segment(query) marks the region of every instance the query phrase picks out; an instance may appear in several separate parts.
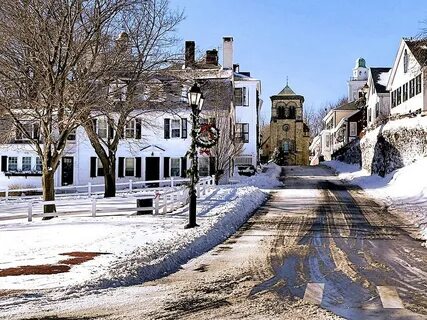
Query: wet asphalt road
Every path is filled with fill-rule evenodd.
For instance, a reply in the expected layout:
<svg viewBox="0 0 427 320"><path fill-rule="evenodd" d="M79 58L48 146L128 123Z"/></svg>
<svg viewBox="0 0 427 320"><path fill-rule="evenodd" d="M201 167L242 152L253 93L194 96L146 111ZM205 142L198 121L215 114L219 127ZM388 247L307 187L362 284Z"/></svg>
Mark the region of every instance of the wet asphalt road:
<svg viewBox="0 0 427 320"><path fill-rule="evenodd" d="M136 286L113 289L68 301L35 305L33 310L40 309L31 319L163 319L167 320L238 319L301 319L308 320L338 319L337 315L347 319L427 319L427 248L422 246L422 242L411 237L416 230L388 212L386 208L368 198L362 190L344 184L325 167L285 167L284 187L273 190L271 198L231 237L208 252L182 266L181 270L163 278ZM13 319L31 318L19 313Z"/></svg>
<svg viewBox="0 0 427 320"><path fill-rule="evenodd" d="M277 239L271 251L270 262L275 276L254 287L251 294L269 290L273 290L283 297L296 297L310 301L336 314L349 319L427 319L427 248L421 246L421 242L410 237L411 227L403 224L396 218L387 213L386 209L367 197L362 191L344 184L328 174L325 169L288 167L285 171L285 189L292 191L304 189L295 198L275 197L266 205L271 209L278 210L283 209L284 214L279 227L283 232ZM319 190L315 201L309 196L310 190ZM305 209L301 211L301 204ZM296 208L293 213L291 208Z"/></svg>

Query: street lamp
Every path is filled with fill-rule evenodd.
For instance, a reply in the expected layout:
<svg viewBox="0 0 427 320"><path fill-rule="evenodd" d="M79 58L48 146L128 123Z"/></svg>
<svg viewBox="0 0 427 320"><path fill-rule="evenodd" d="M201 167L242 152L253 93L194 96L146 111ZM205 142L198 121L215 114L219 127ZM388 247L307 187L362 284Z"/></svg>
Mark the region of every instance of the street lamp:
<svg viewBox="0 0 427 320"><path fill-rule="evenodd" d="M189 222L184 228L192 228L198 226L196 223L196 186L199 180L198 164L197 145L197 137L199 133L199 117L203 104L204 100L202 95L201 90L196 82L190 89L188 93L188 103L191 108L192 112L192 123L191 138L192 138L190 147L189 156L192 162L190 174L190 187L189 194L190 198L189 211Z"/></svg>

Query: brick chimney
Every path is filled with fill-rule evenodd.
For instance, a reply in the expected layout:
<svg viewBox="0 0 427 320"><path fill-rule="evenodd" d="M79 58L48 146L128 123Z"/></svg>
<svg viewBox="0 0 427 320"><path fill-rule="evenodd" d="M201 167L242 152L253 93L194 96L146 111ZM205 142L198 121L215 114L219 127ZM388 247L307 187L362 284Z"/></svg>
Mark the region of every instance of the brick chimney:
<svg viewBox="0 0 427 320"><path fill-rule="evenodd" d="M193 41L186 41L185 44L185 67L190 67L194 66L195 62L195 42Z"/></svg>
<svg viewBox="0 0 427 320"><path fill-rule="evenodd" d="M218 51L215 49L211 50L207 50L206 53L206 64L211 64L217 66L218 64Z"/></svg>
<svg viewBox="0 0 427 320"><path fill-rule="evenodd" d="M223 37L223 69L232 69L233 67L233 37Z"/></svg>

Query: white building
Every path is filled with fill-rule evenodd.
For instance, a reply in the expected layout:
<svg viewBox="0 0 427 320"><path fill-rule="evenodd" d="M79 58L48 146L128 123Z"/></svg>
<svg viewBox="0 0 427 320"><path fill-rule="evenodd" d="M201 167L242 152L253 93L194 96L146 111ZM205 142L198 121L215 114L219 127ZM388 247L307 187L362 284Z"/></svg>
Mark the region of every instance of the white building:
<svg viewBox="0 0 427 320"><path fill-rule="evenodd" d="M406 115L414 113L418 114L427 112L427 93L425 81L426 80L427 44L426 40L418 41L420 40L402 39L392 68L390 72L390 76L387 84L387 88L390 92L391 100L391 115Z"/></svg>
<svg viewBox="0 0 427 320"><path fill-rule="evenodd" d="M248 164L257 165L259 161L259 154L260 136L259 125L260 113L262 105L262 100L260 99L261 89L261 81L251 77L249 72L241 72L238 70L238 66L235 65L234 80L234 101L236 116L236 132L240 136L243 143L243 150L241 155L235 159L235 165Z"/></svg>
<svg viewBox="0 0 427 320"><path fill-rule="evenodd" d="M251 77L246 73L233 72L233 38L224 37L224 66L218 64L217 50L208 50L204 62L195 61L195 44L191 41L186 42L185 63L171 70L171 74L185 74L189 80L178 88L173 101L173 110L144 114L144 120L149 120L150 128L143 126L136 109L134 119L129 122L118 148L116 164L117 183L141 180L155 180L173 177L185 177L191 161L185 156L191 144L191 111L187 104L186 93L196 78L200 84L205 98L201 115L202 121L216 123L213 115L224 117L232 124L232 130L239 139L244 138L244 152L236 162L257 164L259 137L258 123L261 102L259 98L261 87L260 81ZM60 164L55 174L55 186L98 184L103 184L103 168L83 128L79 127L74 134L70 136ZM1 164L0 187L18 188L37 187L41 186L41 162L32 146L17 132L15 139L10 143L0 144ZM208 154L202 152L199 156L199 171L201 176L215 174L215 159ZM107 138L111 131L102 116L94 121L98 135ZM31 124L27 131L32 133L34 137L38 135L38 128L36 124ZM235 108L234 102L241 101ZM222 131L222 135L228 134Z"/></svg>
<svg viewBox="0 0 427 320"><path fill-rule="evenodd" d="M375 68L371 67L369 70L368 80L368 84L369 90L366 95L367 103L367 123L368 127L375 127L383 122L387 120L390 114L390 96L389 92L386 88L390 73L391 68Z"/></svg>
<svg viewBox="0 0 427 320"><path fill-rule="evenodd" d="M351 102L356 100L360 98L360 90L366 83L368 79L368 69L366 65L365 59L361 58L357 58L355 66L353 69L352 76L348 82L348 102Z"/></svg>

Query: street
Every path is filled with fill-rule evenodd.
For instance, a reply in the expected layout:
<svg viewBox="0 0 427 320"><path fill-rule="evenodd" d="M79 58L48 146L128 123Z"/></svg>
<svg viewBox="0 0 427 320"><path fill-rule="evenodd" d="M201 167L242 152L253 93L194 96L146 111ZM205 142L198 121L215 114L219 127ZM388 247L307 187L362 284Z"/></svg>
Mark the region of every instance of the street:
<svg viewBox="0 0 427 320"><path fill-rule="evenodd" d="M385 208L367 197L362 190L343 184L325 166L311 167L285 167L284 172L284 187L274 190L271 197L237 233L212 250L188 263L179 271L166 277L138 286L105 290L87 297L79 297L43 306L36 319L54 316L63 319L81 317L87 319L319 319L416 319L427 319L427 249L409 235L416 231L388 212Z"/></svg>

